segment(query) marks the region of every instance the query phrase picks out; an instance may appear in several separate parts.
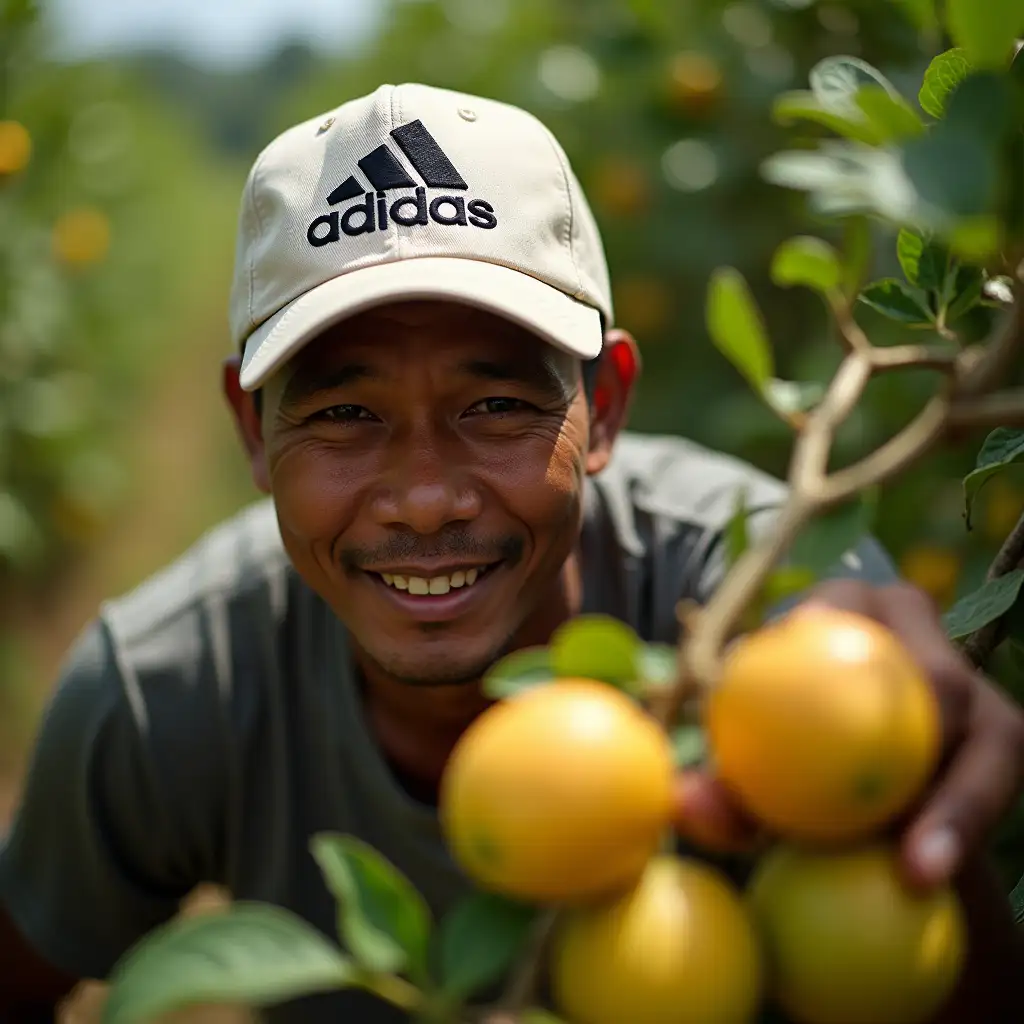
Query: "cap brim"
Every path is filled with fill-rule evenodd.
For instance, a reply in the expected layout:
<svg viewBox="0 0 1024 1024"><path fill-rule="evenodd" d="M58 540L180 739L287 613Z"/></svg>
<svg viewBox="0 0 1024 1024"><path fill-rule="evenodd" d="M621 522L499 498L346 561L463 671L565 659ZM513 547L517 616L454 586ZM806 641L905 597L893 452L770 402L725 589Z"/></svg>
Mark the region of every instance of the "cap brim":
<svg viewBox="0 0 1024 1024"><path fill-rule="evenodd" d="M587 361L600 354L602 339L600 311L533 277L501 265L467 258L419 257L353 270L319 285L290 303L258 327L246 340L240 376L241 387L249 392L259 387L306 343L332 324L385 302L420 299L445 299L474 306L515 322L554 346Z"/></svg>

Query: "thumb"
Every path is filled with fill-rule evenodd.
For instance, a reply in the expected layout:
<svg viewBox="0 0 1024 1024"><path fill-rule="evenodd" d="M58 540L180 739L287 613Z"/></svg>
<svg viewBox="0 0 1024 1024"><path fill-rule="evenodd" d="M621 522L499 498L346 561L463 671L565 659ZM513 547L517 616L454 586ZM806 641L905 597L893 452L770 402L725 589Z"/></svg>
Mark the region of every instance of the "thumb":
<svg viewBox="0 0 1024 1024"><path fill-rule="evenodd" d="M701 771L688 770L677 773L674 791L673 826L680 836L701 847L722 852L746 852L756 848L762 837L762 829L744 810L720 781Z"/></svg>

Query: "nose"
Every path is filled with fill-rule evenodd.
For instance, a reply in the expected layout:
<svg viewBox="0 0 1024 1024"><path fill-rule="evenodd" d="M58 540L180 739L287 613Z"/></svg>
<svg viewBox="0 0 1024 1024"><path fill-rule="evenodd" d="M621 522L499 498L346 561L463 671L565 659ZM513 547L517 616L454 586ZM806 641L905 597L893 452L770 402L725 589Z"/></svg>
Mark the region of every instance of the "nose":
<svg viewBox="0 0 1024 1024"><path fill-rule="evenodd" d="M452 523L471 521L480 514L482 503L479 490L473 486L465 472L449 452L442 451L437 443L426 440L411 445L407 442L392 458L390 466L382 477L373 504L374 518L383 526L408 528L422 535L435 534Z"/></svg>

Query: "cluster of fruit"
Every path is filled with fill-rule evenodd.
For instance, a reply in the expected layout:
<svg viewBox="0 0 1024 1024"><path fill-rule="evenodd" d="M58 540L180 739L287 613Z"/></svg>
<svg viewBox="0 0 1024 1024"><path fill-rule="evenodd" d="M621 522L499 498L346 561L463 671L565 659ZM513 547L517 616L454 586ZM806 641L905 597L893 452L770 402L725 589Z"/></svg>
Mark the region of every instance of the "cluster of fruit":
<svg viewBox="0 0 1024 1024"><path fill-rule="evenodd" d="M939 758L941 726L937 702L925 677L894 635L873 621L835 610L809 608L749 634L729 649L719 678L704 700L704 723L712 769L773 839L756 860L744 891L709 862L671 850L676 770L669 736L635 697L601 680L560 677L499 701L478 718L456 747L442 783L441 822L454 859L479 887L560 911L550 945L550 978L556 1009L573 1024L750 1024L770 1005L802 1024L915 1024L928 1020L950 995L964 960L965 929L961 907L953 890L915 893L902 878L891 828L920 795Z"/></svg>

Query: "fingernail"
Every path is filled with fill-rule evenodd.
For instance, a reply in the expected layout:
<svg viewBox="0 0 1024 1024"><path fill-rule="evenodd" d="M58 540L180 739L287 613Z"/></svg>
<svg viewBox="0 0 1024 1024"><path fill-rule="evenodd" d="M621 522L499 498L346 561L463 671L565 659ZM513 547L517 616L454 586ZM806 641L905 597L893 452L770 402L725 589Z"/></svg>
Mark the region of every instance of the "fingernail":
<svg viewBox="0 0 1024 1024"><path fill-rule="evenodd" d="M915 858L921 871L933 879L948 879L954 872L961 853L961 844L958 836L952 828L945 826L937 829L928 834L916 845Z"/></svg>

